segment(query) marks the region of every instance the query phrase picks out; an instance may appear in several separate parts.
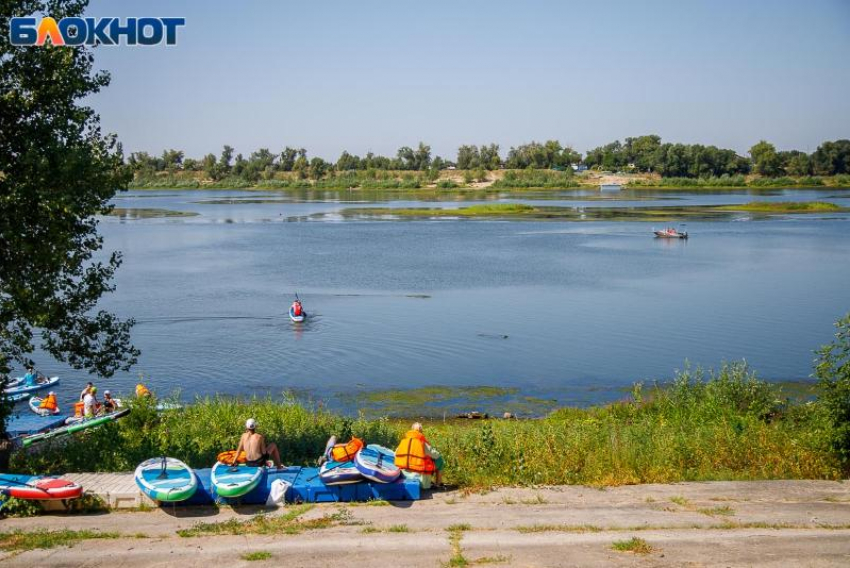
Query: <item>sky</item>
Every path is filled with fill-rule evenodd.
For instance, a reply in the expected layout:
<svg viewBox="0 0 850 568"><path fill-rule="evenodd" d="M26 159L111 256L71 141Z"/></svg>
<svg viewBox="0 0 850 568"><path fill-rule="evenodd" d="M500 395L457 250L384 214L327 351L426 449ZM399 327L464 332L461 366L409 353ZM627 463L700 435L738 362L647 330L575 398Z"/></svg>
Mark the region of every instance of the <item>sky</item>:
<svg viewBox="0 0 850 568"><path fill-rule="evenodd" d="M508 2L496 0L428 1L227 1L91 0L87 16L185 16L176 46L96 48L96 67L111 71L112 85L90 99L107 131L118 133L126 151L159 152L174 147L195 158L229 144L245 154L264 146L277 153L286 146L307 147L309 154L335 160L342 151L394 155L398 147L426 142L435 154L453 159L459 144L499 143L503 157L509 147L535 140L558 139L582 152L617 139L653 133L670 142L714 144L744 153L762 138L782 149L814 150L822 141L850 137L850 0L608 0L604 2L531 0Z"/></svg>

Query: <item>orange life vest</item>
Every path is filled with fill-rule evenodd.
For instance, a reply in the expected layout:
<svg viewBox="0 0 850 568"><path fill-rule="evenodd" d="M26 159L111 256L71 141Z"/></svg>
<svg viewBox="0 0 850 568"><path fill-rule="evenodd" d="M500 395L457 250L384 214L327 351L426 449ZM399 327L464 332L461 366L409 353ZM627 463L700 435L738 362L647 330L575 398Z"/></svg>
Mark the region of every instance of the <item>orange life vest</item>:
<svg viewBox="0 0 850 568"><path fill-rule="evenodd" d="M293 306L293 311L294 315L299 316L301 315L302 309L300 302L294 302L292 308Z"/></svg>
<svg viewBox="0 0 850 568"><path fill-rule="evenodd" d="M220 462L229 464L233 463L234 458L236 455L236 450L232 450L228 451L225 451L218 454L217 459ZM245 451L241 451L238 456L236 460L237 463L245 463L247 460L247 456Z"/></svg>
<svg viewBox="0 0 850 568"><path fill-rule="evenodd" d="M331 451L331 458L337 462L347 462L353 460L355 456L364 446L363 441L353 436L352 439L347 443L334 445Z"/></svg>
<svg viewBox="0 0 850 568"><path fill-rule="evenodd" d="M39 408L45 409L51 411L55 411L57 408L57 404L56 395L49 395L42 400L39 406Z"/></svg>
<svg viewBox="0 0 850 568"><path fill-rule="evenodd" d="M135 390L137 398L145 397L146 396L150 396L151 393L145 385L141 383L138 383Z"/></svg>
<svg viewBox="0 0 850 568"><path fill-rule="evenodd" d="M74 405L75 417L82 417L84 413L85 403L83 402L76 402Z"/></svg>
<svg viewBox="0 0 850 568"><path fill-rule="evenodd" d="M425 474L433 474L436 470L436 466L432 457L427 454L426 449L427 440L421 432L412 430L407 432L395 452L395 465L402 469Z"/></svg>

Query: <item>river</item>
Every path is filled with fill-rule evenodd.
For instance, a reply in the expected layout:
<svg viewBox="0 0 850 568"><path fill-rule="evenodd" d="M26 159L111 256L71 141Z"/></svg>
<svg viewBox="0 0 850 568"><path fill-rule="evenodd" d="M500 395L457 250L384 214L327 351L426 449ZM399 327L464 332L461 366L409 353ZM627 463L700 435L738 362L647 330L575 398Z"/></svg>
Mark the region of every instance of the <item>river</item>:
<svg viewBox="0 0 850 568"><path fill-rule="evenodd" d="M559 404L590 404L620 398L634 381L666 380L687 363L714 368L723 361L746 359L765 379L799 380L810 376L814 349L832 338L833 322L850 309L850 218L847 214L779 216L756 220L742 213L721 221L688 221L689 241L655 240L650 222L560 222L439 219L394 221L343 218L342 208L369 205L354 194L295 199L279 192L222 191L132 191L115 198L117 207L195 212L196 216L126 220L108 217L100 225L107 249L123 251L125 261L116 276L117 291L104 299L101 306L137 320L132 339L143 352L136 369L98 384L129 393L140 373L157 393L180 392L183 399L216 393L278 396L286 389L341 409L354 410L340 394L433 385L506 387ZM670 206L739 203L755 200L824 200L850 207L850 190L758 192L624 192L604 201L586 199L599 194L586 191L501 196L501 201L570 206ZM88 377L41 359L42 372L62 375L64 399L72 400ZM304 325L291 324L286 311L297 290L310 317ZM384 206L460 207L458 201L428 202L399 200L380 203Z"/></svg>

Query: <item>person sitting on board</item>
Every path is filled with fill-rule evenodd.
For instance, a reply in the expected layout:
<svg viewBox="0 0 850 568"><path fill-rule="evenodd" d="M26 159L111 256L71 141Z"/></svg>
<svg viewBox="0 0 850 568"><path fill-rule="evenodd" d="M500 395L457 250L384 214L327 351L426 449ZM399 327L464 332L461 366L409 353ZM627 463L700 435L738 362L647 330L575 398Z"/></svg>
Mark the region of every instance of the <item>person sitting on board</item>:
<svg viewBox="0 0 850 568"><path fill-rule="evenodd" d="M246 465L254 467L265 466L269 459L273 460L274 467L280 469L282 466L279 451L275 443L270 443L266 444L264 436L256 432L256 422L253 418L249 418L246 422L245 426L246 430L242 435L236 451L234 457L232 465L236 465L240 452L244 451L246 456Z"/></svg>
<svg viewBox="0 0 850 568"><path fill-rule="evenodd" d="M46 397L42 399L39 405L39 409L52 413L57 412L58 408L57 400L56 395L54 391L50 391Z"/></svg>
<svg viewBox="0 0 850 568"><path fill-rule="evenodd" d="M294 316L301 316L303 313L302 305L300 301L301 300L295 300L292 305L292 311Z"/></svg>
<svg viewBox="0 0 850 568"><path fill-rule="evenodd" d="M44 381L40 380L40 373L37 373L32 365L28 365L27 368L27 372L23 378L23 382L24 386L31 387L35 386Z"/></svg>
<svg viewBox="0 0 850 568"><path fill-rule="evenodd" d="M148 388L142 383L138 383L135 389L136 397L138 398L149 397L153 395Z"/></svg>
<svg viewBox="0 0 850 568"><path fill-rule="evenodd" d="M110 390L104 390L104 400L102 404L104 411L108 413L115 412L118 408L118 404L116 400L112 396Z"/></svg>
<svg viewBox="0 0 850 568"><path fill-rule="evenodd" d="M84 396L83 400L84 406L84 418L90 418L94 417L98 410L99 404L96 397L97 389L96 387L92 386L88 393Z"/></svg>
<svg viewBox="0 0 850 568"><path fill-rule="evenodd" d="M91 381L86 384L85 388L81 391L80 397L79 401L84 401L86 395L89 394L94 387L93 383Z"/></svg>
<svg viewBox="0 0 850 568"><path fill-rule="evenodd" d="M444 465L444 461L439 451L432 447L422 432L422 424L416 421L404 436L395 452L395 465L400 468L407 479L417 479L424 490L431 487L432 482L438 486L442 484L441 472Z"/></svg>

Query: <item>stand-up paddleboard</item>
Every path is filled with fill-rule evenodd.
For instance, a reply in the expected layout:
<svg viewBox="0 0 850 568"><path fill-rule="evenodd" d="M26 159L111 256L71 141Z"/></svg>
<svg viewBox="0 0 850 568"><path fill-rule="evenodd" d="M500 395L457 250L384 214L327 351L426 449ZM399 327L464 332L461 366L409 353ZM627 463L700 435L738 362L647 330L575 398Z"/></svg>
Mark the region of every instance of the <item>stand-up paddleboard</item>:
<svg viewBox="0 0 850 568"><path fill-rule="evenodd" d="M265 468L245 465L232 466L228 464L217 462L211 472L211 483L218 496L228 498L238 498L248 493L256 487L262 478Z"/></svg>
<svg viewBox="0 0 850 568"><path fill-rule="evenodd" d="M54 376L45 381L32 386L27 386L21 383L13 387L8 387L4 390L8 398L13 401L19 401L30 397L33 393L50 388L59 383L59 376Z"/></svg>
<svg viewBox="0 0 850 568"><path fill-rule="evenodd" d="M356 483L363 481L363 477L353 461L345 462L328 461L322 465L319 471L318 476L322 483L329 486Z"/></svg>
<svg viewBox="0 0 850 568"><path fill-rule="evenodd" d="M395 481L401 473L400 469L394 464L395 454L391 449L375 444L369 444L355 455L354 463L358 471L367 479L381 483L389 483Z"/></svg>
<svg viewBox="0 0 850 568"><path fill-rule="evenodd" d="M167 457L147 459L137 467L134 474L135 482L142 491L153 500L163 502L177 502L186 500L193 496L198 486L198 480L193 470L183 462L175 458Z"/></svg>
<svg viewBox="0 0 850 568"><path fill-rule="evenodd" d="M43 398L39 397L31 397L29 401L29 406L32 411L40 416L45 416L56 415L60 414L60 410L58 407L52 411L40 407Z"/></svg>
<svg viewBox="0 0 850 568"><path fill-rule="evenodd" d="M129 413L131 409L127 408L112 413L83 420L41 433L27 436L22 439L22 445L26 447L34 443L39 442L63 435L71 434L101 425L121 418Z"/></svg>
<svg viewBox="0 0 850 568"><path fill-rule="evenodd" d="M83 490L82 486L72 481L51 477L24 475L0 474L0 493L20 499L33 500L62 500L78 498L82 495Z"/></svg>

